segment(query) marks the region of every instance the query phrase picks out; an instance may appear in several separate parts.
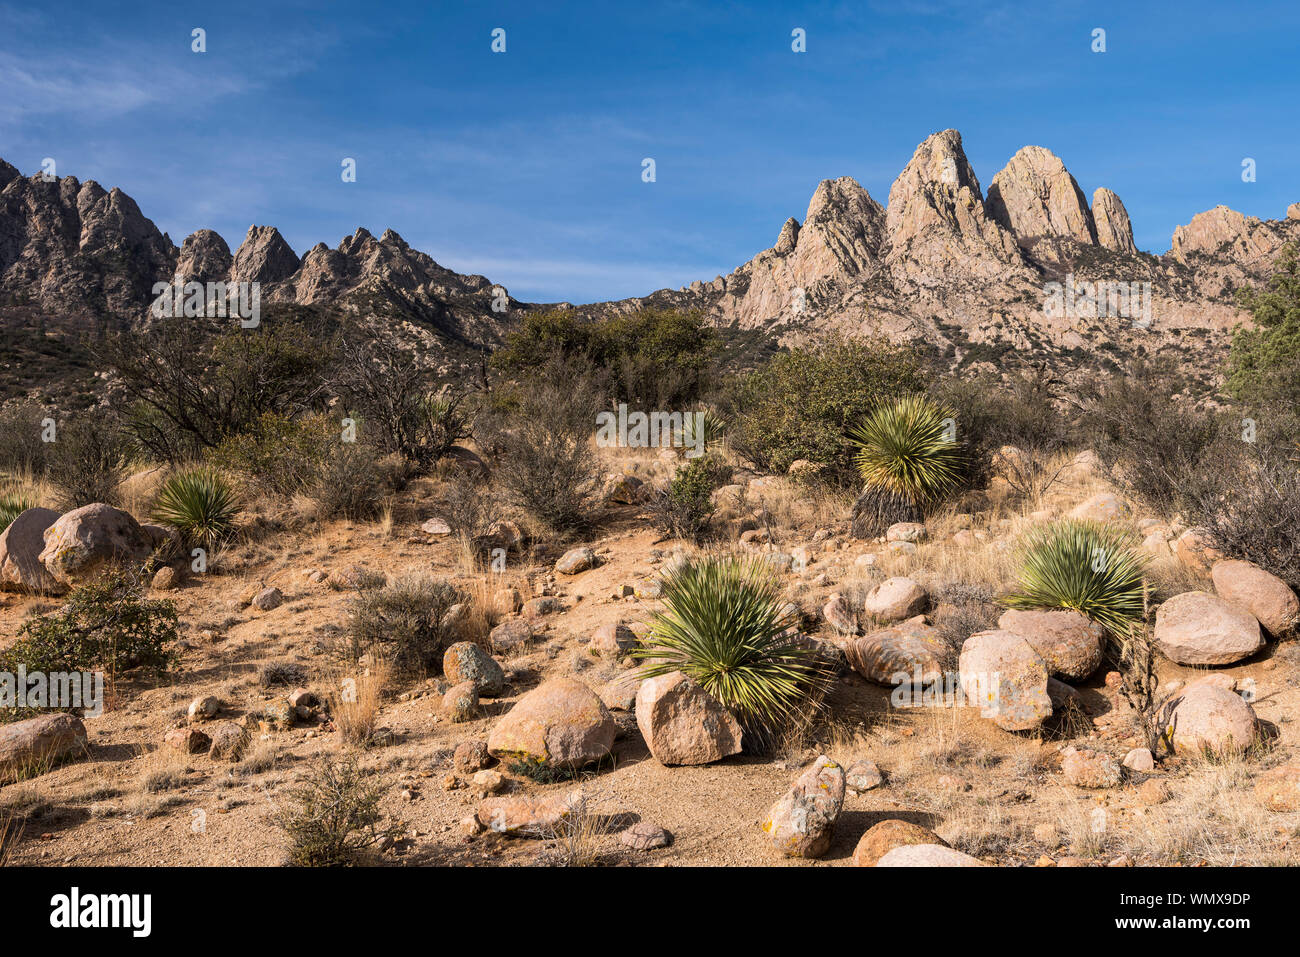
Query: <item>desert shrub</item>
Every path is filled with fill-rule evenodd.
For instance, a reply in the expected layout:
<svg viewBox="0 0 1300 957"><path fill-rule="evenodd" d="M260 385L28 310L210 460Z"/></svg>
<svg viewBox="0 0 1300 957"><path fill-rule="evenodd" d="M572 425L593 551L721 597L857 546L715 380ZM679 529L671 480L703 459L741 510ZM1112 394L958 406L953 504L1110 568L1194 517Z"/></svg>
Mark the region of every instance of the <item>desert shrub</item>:
<svg viewBox="0 0 1300 957"><path fill-rule="evenodd" d="M687 414L684 423L682 435L682 443L685 448L699 451L702 455L716 450L724 443L729 423L717 410L706 407Z"/></svg>
<svg viewBox="0 0 1300 957"><path fill-rule="evenodd" d="M977 585L950 581L936 590L933 620L935 628L948 649L943 665L946 669L955 670L962 644L973 634L994 628L1001 611L994 600L993 590L986 585Z"/></svg>
<svg viewBox="0 0 1300 957"><path fill-rule="evenodd" d="M727 394L728 440L731 447L761 470L784 473L795 460L806 459L826 466L830 479L845 485L855 484L852 446L845 437L849 429L870 414L882 401L923 388L920 356L914 349L881 341L833 340L819 346L782 353L761 368L732 382Z"/></svg>
<svg viewBox="0 0 1300 957"><path fill-rule="evenodd" d="M1293 589L1300 590L1300 480L1300 456L1290 457L1284 450L1261 444L1235 443L1207 471L1187 476L1187 515L1192 523L1205 529L1214 545L1229 557L1251 561L1288 583Z"/></svg>
<svg viewBox="0 0 1300 957"><path fill-rule="evenodd" d="M1253 328L1237 327L1234 331L1228 362L1226 385L1229 393L1251 406L1266 411L1274 418L1279 413L1289 413L1292 428L1296 426L1295 418L1300 415L1300 258L1293 243L1283 248L1265 290L1243 289L1238 291L1238 298L1242 306L1251 312L1255 324ZM1292 431L1291 438L1300 438Z"/></svg>
<svg viewBox="0 0 1300 957"><path fill-rule="evenodd" d="M348 627L353 658L358 658L365 653L378 652L398 673L413 675L436 674L444 648L455 639L453 623L448 614L450 608L464 599L460 591L449 582L426 576L405 576L381 588L361 590L352 602Z"/></svg>
<svg viewBox="0 0 1300 957"><path fill-rule="evenodd" d="M720 339L701 313L651 309L601 320L587 320L570 311L555 311L526 314L520 329L508 337L504 348L493 357L495 367L514 375L549 378L561 385L564 380L554 375L565 367L581 369L590 375L594 370L607 370L611 397L643 411L672 409L695 401L709 385L720 348Z"/></svg>
<svg viewBox="0 0 1300 957"><path fill-rule="evenodd" d="M435 370L424 355L393 338L388 330L374 322L350 326L342 335L341 357L333 376L333 384L350 413L366 422L367 438L383 453L399 453L423 470L442 458L458 440L469 436L470 396L466 389L446 383L439 385Z"/></svg>
<svg viewBox="0 0 1300 957"><path fill-rule="evenodd" d="M60 424L56 428L55 441L48 443L45 459L45 478L57 490L59 507L66 511L97 502L120 505L118 488L124 476L127 445L119 433L103 415L93 420L83 418Z"/></svg>
<svg viewBox="0 0 1300 957"><path fill-rule="evenodd" d="M1190 400L1175 398L1184 383L1175 369L1139 363L1131 372L1089 385L1081 394L1081 413L1075 424L1084 442L1092 447L1124 490L1164 516L1172 516L1186 505L1186 477L1214 467L1224 439L1220 423L1212 413L1198 409Z"/></svg>
<svg viewBox="0 0 1300 957"><path fill-rule="evenodd" d="M227 437L248 431L266 414L294 416L319 406L326 394L326 371L333 354L327 319L314 308L280 304L264 310L258 327L241 329L237 321L185 317L156 320L144 327L111 337L100 346L97 358L114 371L124 430L155 458L172 463L192 460L219 446Z"/></svg>
<svg viewBox="0 0 1300 957"><path fill-rule="evenodd" d="M301 664L294 662L270 662L265 664L260 668L258 677L261 687L271 687L280 686L299 687L305 685L308 677L306 668Z"/></svg>
<svg viewBox="0 0 1300 957"><path fill-rule="evenodd" d="M717 466L707 455L691 459L679 468L667 487L655 493L649 504L649 510L658 528L669 536L699 542L704 538L715 510L712 494L719 487Z"/></svg>
<svg viewBox="0 0 1300 957"><path fill-rule="evenodd" d="M59 612L30 619L20 628L18 640L0 654L0 671L14 673L20 664L29 672L103 671L111 676L129 668L144 667L161 674L175 663L174 643L179 640L178 617L171 601L144 599L140 582L121 570L114 570L72 590ZM3 720L18 720L32 713L3 709Z"/></svg>
<svg viewBox="0 0 1300 957"><path fill-rule="evenodd" d="M0 474L16 478L28 478L43 472L48 445L41 440L42 422L49 414L39 406L30 402L16 402L5 406L0 412Z"/></svg>
<svg viewBox="0 0 1300 957"><path fill-rule="evenodd" d="M34 495L20 490L0 491L0 532L4 531L23 511L37 506L38 502Z"/></svg>
<svg viewBox="0 0 1300 957"><path fill-rule="evenodd" d="M235 493L229 482L216 470L209 468L194 468L171 474L164 480L157 493L150 513L156 522L174 527L179 531L186 546L199 546L210 550L234 534L236 517L241 510Z"/></svg>
<svg viewBox="0 0 1300 957"><path fill-rule="evenodd" d="M983 376L970 379L947 379L937 384L933 392L938 402L954 411L957 439L966 451L967 483L982 486L996 460L1002 475L1016 492L1036 501L1059 479L1059 468L1053 465L1056 455L1070 443L1070 424L1058 407L1060 384L1044 366L1010 375L1004 383L999 377ZM1011 445L1022 454L998 458L1000 448Z"/></svg>
<svg viewBox="0 0 1300 957"><path fill-rule="evenodd" d="M600 470L592 443L598 399L590 382L576 379L563 385L548 378L523 382L515 392L515 411L497 440L501 451L496 473L503 487L521 507L552 530L563 533L588 527L592 518Z"/></svg>
<svg viewBox="0 0 1300 957"><path fill-rule="evenodd" d="M381 511L387 491L374 449L366 444L358 443L338 443L326 457L318 476L309 489L310 498L316 504L318 516L322 518L344 518L356 520L374 517Z"/></svg>
<svg viewBox="0 0 1300 957"><path fill-rule="evenodd" d="M917 520L961 485L965 466L964 451L954 438L952 413L922 395L905 397L882 404L849 432L858 449L854 458L865 488L854 508L854 531L858 536L871 537L883 533L893 522Z"/></svg>
<svg viewBox="0 0 1300 957"><path fill-rule="evenodd" d="M335 760L325 757L315 762L307 779L289 793L290 805L275 819L289 839L289 862L296 866L320 867L341 866L355 863L361 852L384 841L397 838L405 830L399 822L381 828L383 816L378 805L388 789L387 785L371 780L353 759Z"/></svg>
<svg viewBox="0 0 1300 957"><path fill-rule="evenodd" d="M1143 576L1148 561L1135 549L1132 534L1119 527L1090 521L1068 519L1031 529L1023 542L1018 575L1018 591L1001 598L1002 603L1012 608L1033 609L1065 609L1078 611L1105 627L1112 635L1124 636L1144 620L1146 591Z"/></svg>
<svg viewBox="0 0 1300 957"><path fill-rule="evenodd" d="M755 741L770 743L778 731L796 720L827 679L826 666L816 651L800 639L795 618L783 612L781 585L769 563L760 558L729 556L686 561L664 577L662 598L666 609L654 615L642 647L633 654L645 660L644 675L650 677L681 670L731 710Z"/></svg>
<svg viewBox="0 0 1300 957"><path fill-rule="evenodd" d="M281 495L289 495L312 486L317 482L331 451L340 443L340 426L323 415L312 415L296 418L280 413L266 413L258 417L244 432L228 436L208 455L208 461L216 466L238 474L260 487Z"/></svg>

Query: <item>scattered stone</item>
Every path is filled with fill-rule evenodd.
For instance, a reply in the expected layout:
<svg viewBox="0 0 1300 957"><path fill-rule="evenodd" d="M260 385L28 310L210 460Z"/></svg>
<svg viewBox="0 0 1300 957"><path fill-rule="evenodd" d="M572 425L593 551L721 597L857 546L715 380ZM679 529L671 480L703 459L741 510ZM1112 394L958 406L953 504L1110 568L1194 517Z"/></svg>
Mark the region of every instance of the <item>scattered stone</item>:
<svg viewBox="0 0 1300 957"><path fill-rule="evenodd" d="M888 686L911 683L927 685L942 675L941 659L948 649L933 627L919 622L906 622L859 638L844 646L846 659L854 671L871 681Z"/></svg>
<svg viewBox="0 0 1300 957"><path fill-rule="evenodd" d="M904 846L934 844L946 847L945 842L930 830L917 824L898 819L888 819L875 824L864 833L855 847L852 858L853 865L859 867L875 866L881 858L894 849Z"/></svg>
<svg viewBox="0 0 1300 957"><path fill-rule="evenodd" d="M71 586L92 577L104 566L115 563L144 561L153 551L153 542L140 525L129 513L103 503L93 503L66 513L54 521L43 533L44 547L38 558L52 577L64 585Z"/></svg>
<svg viewBox="0 0 1300 957"><path fill-rule="evenodd" d="M272 586L263 589L254 597L251 603L253 607L261 611L270 611L282 605L285 597L278 588Z"/></svg>
<svg viewBox="0 0 1300 957"><path fill-rule="evenodd" d="M1070 510L1069 517L1074 518L1102 522L1119 521L1131 516L1131 510L1126 502L1118 495L1108 492L1099 492Z"/></svg>
<svg viewBox="0 0 1300 957"><path fill-rule="evenodd" d="M561 610L560 601L554 596L544 596L531 599L523 604L523 614L528 618L537 618L556 613Z"/></svg>
<svg viewBox="0 0 1300 957"><path fill-rule="evenodd" d="M74 715L62 712L42 715L13 723L0 724L0 780L43 773L61 759L75 753L84 753L88 748L87 734L83 722Z"/></svg>
<svg viewBox="0 0 1300 957"><path fill-rule="evenodd" d="M616 658L622 657L637 644L637 636L622 620L603 625L596 629L588 645L588 650L593 654L605 657Z"/></svg>
<svg viewBox="0 0 1300 957"><path fill-rule="evenodd" d="M882 621L899 621L907 619L924 612L928 602L928 595L918 583L908 577L894 577L886 580L873 588L868 594L865 600L865 609L867 613Z"/></svg>
<svg viewBox="0 0 1300 957"><path fill-rule="evenodd" d="M788 793L776 802L769 811L763 827L774 847L786 857L817 858L830 848L834 827L842 808L845 791L845 775L841 767L823 755L801 774Z"/></svg>
<svg viewBox="0 0 1300 957"><path fill-rule="evenodd" d="M494 770L481 770L474 773L471 780L476 793L483 798L500 792L504 786L504 778L500 773Z"/></svg>
<svg viewBox="0 0 1300 957"><path fill-rule="evenodd" d="M629 712L634 711L637 693L642 680L634 672L627 672L601 686L596 692L611 711Z"/></svg>
<svg viewBox="0 0 1300 957"><path fill-rule="evenodd" d="M566 552L557 562L555 566L556 572L567 575L575 575L595 567L597 561L597 557L594 551L587 547L579 547Z"/></svg>
<svg viewBox="0 0 1300 957"><path fill-rule="evenodd" d="M1122 762L1123 766L1135 771L1146 773L1154 771L1155 766L1154 757L1150 749L1143 747L1131 749L1126 755Z"/></svg>
<svg viewBox="0 0 1300 957"><path fill-rule="evenodd" d="M1095 672L1102 662L1105 645L1105 636L1103 628L1079 612L1066 610L1022 610L1012 609L1004 612L997 623L1000 630L1021 636L1043 660L1052 676L1068 681L1081 680Z"/></svg>
<svg viewBox="0 0 1300 957"><path fill-rule="evenodd" d="M1204 529L1193 528L1185 531L1175 541L1173 547L1174 553L1183 564L1196 571L1210 572L1214 564L1225 557L1222 552L1212 546L1210 537Z"/></svg>
<svg viewBox="0 0 1300 957"><path fill-rule="evenodd" d="M988 865L976 858L946 846L937 844L912 844L895 848L884 855L877 863L876 867L983 867Z"/></svg>
<svg viewBox="0 0 1300 957"><path fill-rule="evenodd" d="M247 745L248 737L245 729L232 722L225 722L217 727L211 737L211 743L209 754L213 759L231 761L238 761L242 755Z"/></svg>
<svg viewBox="0 0 1300 957"><path fill-rule="evenodd" d="M883 776L874 762L865 759L856 762L849 767L845 774L845 784L848 791L853 794L860 794L880 786L883 782Z"/></svg>
<svg viewBox="0 0 1300 957"><path fill-rule="evenodd" d="M480 697L496 698L502 695L505 688L505 674L501 665L478 645L472 642L462 641L449 646L443 656L443 672L448 683L454 686L467 682L472 683Z"/></svg>
<svg viewBox="0 0 1300 957"><path fill-rule="evenodd" d="M842 594L834 593L822 608L822 618L838 632L845 634L856 634L859 629L854 615L848 603Z"/></svg>
<svg viewBox="0 0 1300 957"><path fill-rule="evenodd" d="M532 640L534 636L534 630L527 618L516 618L506 620L492 629L488 637L493 649L499 652L503 652Z"/></svg>
<svg viewBox="0 0 1300 957"><path fill-rule="evenodd" d="M1300 599L1284 581L1250 562L1237 560L1219 561L1213 567L1212 576L1216 592L1227 601L1241 606L1248 610L1271 635L1278 636L1290 632L1300 620Z"/></svg>
<svg viewBox="0 0 1300 957"><path fill-rule="evenodd" d="M432 536L445 536L451 534L451 528L447 522L437 517L426 520L421 526L421 530L424 534Z"/></svg>
<svg viewBox="0 0 1300 957"><path fill-rule="evenodd" d="M493 762L485 741L466 741L457 745L453 753L453 767L459 772L468 774L488 767Z"/></svg>
<svg viewBox="0 0 1300 957"><path fill-rule="evenodd" d="M216 716L221 709L221 702L214 696L201 696L193 699L187 710L187 717L191 722L208 720Z"/></svg>
<svg viewBox="0 0 1300 957"><path fill-rule="evenodd" d="M699 765L711 763L740 752L742 743L742 730L738 721L720 702L680 671L643 680L636 696L635 708L637 724L652 755L664 765Z"/></svg>
<svg viewBox="0 0 1300 957"><path fill-rule="evenodd" d="M1291 812L1300 810L1300 765L1287 765L1274 768L1261 775L1256 782L1254 791L1258 799L1268 810L1278 812Z"/></svg>
<svg viewBox="0 0 1300 957"><path fill-rule="evenodd" d="M479 697L476 684L472 681L464 681L450 688L443 697L442 706L442 714L453 723L462 723L473 720L478 716L479 708Z"/></svg>
<svg viewBox="0 0 1300 957"><path fill-rule="evenodd" d="M1092 789L1104 789L1118 786L1122 779L1122 772L1119 766L1109 754L1088 749L1076 749L1072 747L1062 752L1062 770L1067 781L1078 787Z"/></svg>
<svg viewBox="0 0 1300 957"><path fill-rule="evenodd" d="M488 751L499 759L508 757L556 768L579 768L605 757L609 754L616 732L615 720L597 695L583 683L571 678L552 678L524 695L493 728L488 737Z"/></svg>
<svg viewBox="0 0 1300 957"><path fill-rule="evenodd" d="M649 851L669 846L673 839L669 832L649 821L641 821L631 826L622 832L620 836L620 843L635 850L642 851Z"/></svg>
<svg viewBox="0 0 1300 957"><path fill-rule="evenodd" d="M520 794L486 799L479 804L475 815L485 829L498 833L520 837L547 839L554 837L560 824L570 816L582 800L578 791L566 794L553 794L533 796Z"/></svg>
<svg viewBox="0 0 1300 957"><path fill-rule="evenodd" d="M961 684L967 702L978 707L982 716L990 719L1006 731L1033 730L1052 714L1051 701L1047 691L1048 675L1045 663L1023 638L1003 631L991 631L974 634L963 644L959 664Z"/></svg>
<svg viewBox="0 0 1300 957"><path fill-rule="evenodd" d="M1156 806L1167 802L1172 796L1169 787L1162 781L1154 777L1143 782L1137 789L1137 796L1140 803L1145 806Z"/></svg>
<svg viewBox="0 0 1300 957"><path fill-rule="evenodd" d="M523 600L518 590L514 588L504 588L497 591L494 597L494 604L498 611L504 614L516 614L523 608Z"/></svg>
<svg viewBox="0 0 1300 957"><path fill-rule="evenodd" d="M0 534L0 590L40 594L60 594L68 587L48 571L40 557L45 547L44 534L60 517L57 511L44 508L29 508L19 514Z"/></svg>
<svg viewBox="0 0 1300 957"><path fill-rule="evenodd" d="M210 736L194 728L181 728L168 731L163 741L171 747L188 754L206 753L211 744Z"/></svg>
<svg viewBox="0 0 1300 957"><path fill-rule="evenodd" d="M1216 595L1201 591L1192 591L1174 596L1162 604L1156 614L1154 639L1161 652L1177 663L1187 665L1223 665L1235 663L1256 653L1264 644L1258 621L1249 611Z"/></svg>
<svg viewBox="0 0 1300 957"><path fill-rule="evenodd" d="M151 588L156 591L169 591L176 587L179 577L175 567L168 565L163 565L154 575L151 584Z"/></svg>
<svg viewBox="0 0 1300 957"><path fill-rule="evenodd" d="M1189 684L1175 701L1166 733L1176 752L1208 750L1217 753L1228 753L1247 749L1255 740L1257 725L1256 716L1250 704L1219 680L1201 679Z"/></svg>
<svg viewBox="0 0 1300 957"><path fill-rule="evenodd" d="M304 688L296 688L286 696L287 703L296 710L310 709L319 705L319 700L312 692Z"/></svg>
<svg viewBox="0 0 1300 957"><path fill-rule="evenodd" d="M913 522L900 522L889 527L886 532L886 542L901 542L918 543L923 541L926 537L926 528L924 524Z"/></svg>

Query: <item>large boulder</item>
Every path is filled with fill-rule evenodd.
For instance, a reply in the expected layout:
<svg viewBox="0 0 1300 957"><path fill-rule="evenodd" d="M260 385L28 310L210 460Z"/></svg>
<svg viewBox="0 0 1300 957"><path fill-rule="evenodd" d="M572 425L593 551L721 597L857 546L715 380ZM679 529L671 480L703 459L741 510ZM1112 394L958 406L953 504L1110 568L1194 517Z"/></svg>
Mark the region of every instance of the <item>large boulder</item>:
<svg viewBox="0 0 1300 957"><path fill-rule="evenodd" d="M1103 628L1079 612L1068 610L1024 610L1012 609L1005 612L998 621L999 629L1022 637L1044 661L1051 675L1067 681L1084 679L1092 674L1102 663L1106 637Z"/></svg>
<svg viewBox="0 0 1300 957"><path fill-rule="evenodd" d="M922 586L910 578L904 577L893 577L875 586L867 595L864 604L865 611L878 620L888 622L906 620L924 612L928 603L928 595Z"/></svg>
<svg viewBox="0 0 1300 957"><path fill-rule="evenodd" d="M43 773L59 760L69 755L87 750L87 734L82 720L68 713L52 713L17 722L0 725L0 780Z"/></svg>
<svg viewBox="0 0 1300 957"><path fill-rule="evenodd" d="M914 844L895 848L883 856L877 863L876 867L983 867L988 865L974 857L946 846L935 844Z"/></svg>
<svg viewBox="0 0 1300 957"><path fill-rule="evenodd" d="M94 503L66 513L53 522L44 532L44 548L38 558L49 573L62 584L70 586L93 576L100 568L109 563L143 561L153 550L152 539L129 513L102 503Z"/></svg>
<svg viewBox="0 0 1300 957"><path fill-rule="evenodd" d="M1300 601L1295 593L1284 581L1250 562L1238 560L1227 560L1216 563L1211 572L1216 593L1227 601L1245 607L1271 635L1278 636L1291 631L1300 619Z"/></svg>
<svg viewBox="0 0 1300 957"><path fill-rule="evenodd" d="M889 819L875 824L863 834L855 848L852 858L853 865L861 867L875 866L883 856L896 848L909 845L933 844L947 847L945 842L927 828L899 819Z"/></svg>
<svg viewBox="0 0 1300 957"><path fill-rule="evenodd" d="M948 648L933 627L920 622L907 622L870 634L844 644L844 650L848 663L856 672L871 681L888 686L910 683L916 684L919 673L921 683L928 684L942 676L942 657Z"/></svg>
<svg viewBox="0 0 1300 957"><path fill-rule="evenodd" d="M740 752L742 745L742 729L737 719L716 699L683 673L679 671L646 679L637 691L635 706L637 724L652 755L664 765L699 765L711 763Z"/></svg>
<svg viewBox="0 0 1300 957"><path fill-rule="evenodd" d="M603 758L609 754L617 729L614 719L599 697L583 683L570 678L555 678L545 682L522 697L493 728L488 737L488 750L497 759L516 758L535 764L568 769L578 768Z"/></svg>
<svg viewBox="0 0 1300 957"><path fill-rule="evenodd" d="M1221 754L1243 751L1251 746L1256 737L1257 721L1252 707L1226 683L1209 677L1191 683L1174 702L1165 734L1175 750L1195 752L1205 750Z"/></svg>
<svg viewBox="0 0 1300 957"><path fill-rule="evenodd" d="M40 594L58 594L67 588L46 569L40 558L45 545L44 533L59 517L59 513L50 509L37 507L24 510L0 535L0 590Z"/></svg>
<svg viewBox="0 0 1300 957"><path fill-rule="evenodd" d="M1046 665L1024 638L1001 630L975 633L963 644L959 662L961 687L968 703L979 708L981 716L991 719L1005 731L1023 731L1037 728L1052 712L1052 704L1047 690L1049 677Z"/></svg>
<svg viewBox="0 0 1300 957"><path fill-rule="evenodd" d="M1100 522L1117 521L1130 517L1131 510L1126 502L1119 496L1109 492L1101 492L1092 496L1069 511L1069 517Z"/></svg>
<svg viewBox="0 0 1300 957"><path fill-rule="evenodd" d="M501 665L477 644L463 640L448 647L443 658L443 672L450 686L467 682L473 683L480 697L496 698L503 693L505 686L505 675Z"/></svg>
<svg viewBox="0 0 1300 957"><path fill-rule="evenodd" d="M774 847L786 857L814 858L823 855L831 845L834 827L842 808L845 792L845 776L842 768L823 754L797 778L790 790L770 808L763 827Z"/></svg>
<svg viewBox="0 0 1300 957"><path fill-rule="evenodd" d="M1193 591L1177 595L1164 602L1157 611L1154 633L1155 643L1168 658L1182 665L1226 665L1245 659L1265 645L1258 621L1247 609L1208 592Z"/></svg>

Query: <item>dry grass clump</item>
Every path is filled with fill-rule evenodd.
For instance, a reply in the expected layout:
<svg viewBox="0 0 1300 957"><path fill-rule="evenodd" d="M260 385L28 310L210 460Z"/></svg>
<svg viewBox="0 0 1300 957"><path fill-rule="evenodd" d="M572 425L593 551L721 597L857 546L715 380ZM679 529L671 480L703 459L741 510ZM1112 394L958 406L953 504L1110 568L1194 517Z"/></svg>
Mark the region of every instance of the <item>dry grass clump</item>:
<svg viewBox="0 0 1300 957"><path fill-rule="evenodd" d="M325 679L325 696L333 722L348 745L365 748L374 737L382 702L382 695L390 676L390 670L386 661L376 656L369 666L357 672L339 667L331 668Z"/></svg>
<svg viewBox="0 0 1300 957"><path fill-rule="evenodd" d="M579 791L569 798L570 813L552 828L547 857L557 865L571 867L584 867L599 864L605 855L609 837L614 827L614 817L601 812L599 798L590 796L584 791Z"/></svg>

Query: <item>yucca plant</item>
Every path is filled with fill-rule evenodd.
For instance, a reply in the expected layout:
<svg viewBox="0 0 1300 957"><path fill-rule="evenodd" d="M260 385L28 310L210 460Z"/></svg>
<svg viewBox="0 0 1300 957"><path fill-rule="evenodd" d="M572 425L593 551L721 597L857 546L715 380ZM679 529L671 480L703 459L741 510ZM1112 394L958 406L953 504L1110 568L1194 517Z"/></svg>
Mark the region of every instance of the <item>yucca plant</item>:
<svg viewBox="0 0 1300 957"><path fill-rule="evenodd" d="M793 616L782 611L781 586L770 564L760 557L726 556L687 560L668 573L663 580L662 599L666 609L654 615L642 647L633 654L646 661L642 671L647 678L680 670L715 697L739 719L751 741L763 746L774 733L792 722L830 676L826 665L812 646L801 643Z"/></svg>
<svg viewBox="0 0 1300 957"><path fill-rule="evenodd" d="M0 533L5 529L23 512L38 505L35 498L21 491L9 491L0 494Z"/></svg>
<svg viewBox="0 0 1300 957"><path fill-rule="evenodd" d="M235 493L228 481L216 470L209 468L195 468L172 474L162 483L152 508L152 517L159 523L176 527L188 545L197 545L210 550L233 533L235 517L241 510Z"/></svg>
<svg viewBox="0 0 1300 957"><path fill-rule="evenodd" d="M1078 611L1100 624L1122 643L1144 619L1146 558L1134 547L1134 540L1128 532L1118 527L1091 521L1067 519L1033 529L1025 538L1018 577L1020 590L1000 599L1008 607L1026 609L1066 609Z"/></svg>
<svg viewBox="0 0 1300 957"><path fill-rule="evenodd" d="M726 435L729 423L715 409L705 408L686 415L682 432L683 444L686 448L696 450L705 454L720 443Z"/></svg>
<svg viewBox="0 0 1300 957"><path fill-rule="evenodd" d="M954 491L960 484L965 461L963 450L956 441L952 426L954 418L949 411L922 394L892 400L874 410L862 424L850 430L849 438L857 446L854 461L864 481L864 491L854 509L855 532L860 535L878 535L895 522L921 520L929 508Z"/></svg>

